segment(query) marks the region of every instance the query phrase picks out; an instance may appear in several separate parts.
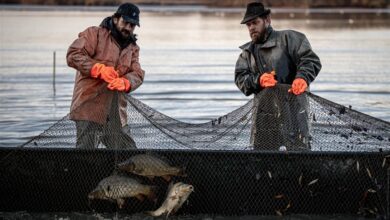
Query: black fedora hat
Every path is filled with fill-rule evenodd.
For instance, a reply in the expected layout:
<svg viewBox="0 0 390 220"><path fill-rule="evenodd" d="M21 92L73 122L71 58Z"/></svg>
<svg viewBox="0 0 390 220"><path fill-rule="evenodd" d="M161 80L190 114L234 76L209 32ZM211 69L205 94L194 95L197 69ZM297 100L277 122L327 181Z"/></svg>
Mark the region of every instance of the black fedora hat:
<svg viewBox="0 0 390 220"><path fill-rule="evenodd" d="M115 14L120 15L121 15L124 20L135 25L140 26L139 20L139 16L140 12L139 8L135 5L131 3L124 3L119 6Z"/></svg>
<svg viewBox="0 0 390 220"><path fill-rule="evenodd" d="M251 20L256 18L259 17L268 15L271 12L270 9L265 9L263 4L259 2L251 2L253 3L249 3L247 6L246 12L242 21L241 20L241 24L244 24Z"/></svg>

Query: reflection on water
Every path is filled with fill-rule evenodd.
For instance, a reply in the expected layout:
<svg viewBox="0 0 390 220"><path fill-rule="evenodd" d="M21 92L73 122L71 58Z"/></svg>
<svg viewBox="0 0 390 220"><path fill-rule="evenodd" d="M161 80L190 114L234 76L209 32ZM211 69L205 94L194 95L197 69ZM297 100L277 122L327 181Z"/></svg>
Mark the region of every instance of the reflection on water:
<svg viewBox="0 0 390 220"><path fill-rule="evenodd" d="M136 30L141 48L140 61L146 72L145 82L133 95L159 111L177 119L195 123L204 122L227 113L244 104L249 98L240 93L234 83L234 66L240 51L237 47L248 41L249 37L245 26L239 24L242 15L236 11L231 14L220 11L216 13L180 12L155 12L149 10L141 15L141 28ZM45 11L0 10L0 146L16 146L26 141L32 136L39 134L68 113L73 89L75 70L67 67L65 60L66 50L79 32L92 25L98 25L104 17L111 15L115 8L109 7L94 11L75 11L69 10ZM321 13L327 19L319 19L320 13L307 14L294 11L290 13L276 10L272 24L275 29L293 29L305 33L322 61L323 69L311 88L314 93L341 104L350 105L357 110L390 122L389 84L390 80L390 22L388 18L389 12L359 13L355 15L350 13ZM56 95L53 94L53 51L56 51Z"/></svg>

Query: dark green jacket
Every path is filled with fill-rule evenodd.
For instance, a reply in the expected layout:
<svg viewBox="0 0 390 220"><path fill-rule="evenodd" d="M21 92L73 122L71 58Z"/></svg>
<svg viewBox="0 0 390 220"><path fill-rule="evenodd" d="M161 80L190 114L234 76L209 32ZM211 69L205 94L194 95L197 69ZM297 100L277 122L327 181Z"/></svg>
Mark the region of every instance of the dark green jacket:
<svg viewBox="0 0 390 220"><path fill-rule="evenodd" d="M259 77L265 72L275 70L278 83L287 84L292 84L292 81L296 78L301 78L305 79L308 85L313 81L318 74L321 68L320 58L313 52L309 42L304 34L292 30L276 31L270 26L267 30L267 35L266 39L263 43L255 45L254 43L249 42L240 47L243 50L237 61L235 69L235 82L239 89L247 96L258 93L262 90L259 84Z"/></svg>

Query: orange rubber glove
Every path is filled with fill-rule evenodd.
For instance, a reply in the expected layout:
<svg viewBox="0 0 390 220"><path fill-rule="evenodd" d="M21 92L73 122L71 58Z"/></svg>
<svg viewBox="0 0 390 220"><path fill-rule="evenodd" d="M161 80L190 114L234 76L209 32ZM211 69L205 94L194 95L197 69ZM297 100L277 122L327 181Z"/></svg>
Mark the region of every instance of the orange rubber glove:
<svg viewBox="0 0 390 220"><path fill-rule="evenodd" d="M297 78L293 81L292 86L292 87L287 91L296 95L300 95L301 94L306 90L308 86L305 80L301 78Z"/></svg>
<svg viewBox="0 0 390 220"><path fill-rule="evenodd" d="M113 67L104 65L105 64L96 63L92 68L90 73L92 78L99 78L103 80L108 83L110 83L115 79L119 77L119 75L117 72Z"/></svg>
<svg viewBox="0 0 390 220"><path fill-rule="evenodd" d="M275 75L275 71L271 71L273 72L267 72L261 75L260 79L259 80L260 86L264 88L267 88L275 86L277 82L274 77Z"/></svg>
<svg viewBox="0 0 390 220"><path fill-rule="evenodd" d="M127 92L129 91L131 86L129 80L123 77L122 77L114 79L111 83L108 84L107 88L111 90L114 90Z"/></svg>

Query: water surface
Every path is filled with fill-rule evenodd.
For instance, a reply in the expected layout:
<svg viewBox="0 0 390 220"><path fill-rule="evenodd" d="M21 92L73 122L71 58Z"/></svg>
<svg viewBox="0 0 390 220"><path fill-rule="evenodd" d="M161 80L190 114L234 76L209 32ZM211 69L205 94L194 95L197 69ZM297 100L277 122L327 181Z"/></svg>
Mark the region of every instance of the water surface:
<svg viewBox="0 0 390 220"><path fill-rule="evenodd" d="M154 108L174 118L191 123L204 122L228 113L247 102L251 97L244 96L234 84L234 66L240 51L238 47L250 40L245 26L239 24L242 17L240 13L203 13L195 11L185 12L175 12L150 10L141 14L141 28L135 30L139 37L138 43L141 47L140 60L142 67L146 72L144 84L132 94ZM65 55L68 47L81 31L90 26L99 25L102 19L112 14L112 8L99 8L93 11L61 10L50 11L40 10L21 11L4 7L0 14L0 146L18 146L46 129L69 112L74 82L75 70L66 66ZM318 77L311 87L312 92L323 97L381 119L390 121L390 59L390 21L379 16L375 19L362 19L342 18L332 19L284 18L276 16L271 22L275 29L292 29L305 33L315 51L321 59L323 67ZM55 93L53 87L53 51L56 51L56 64ZM287 17L302 17L290 13Z"/></svg>

